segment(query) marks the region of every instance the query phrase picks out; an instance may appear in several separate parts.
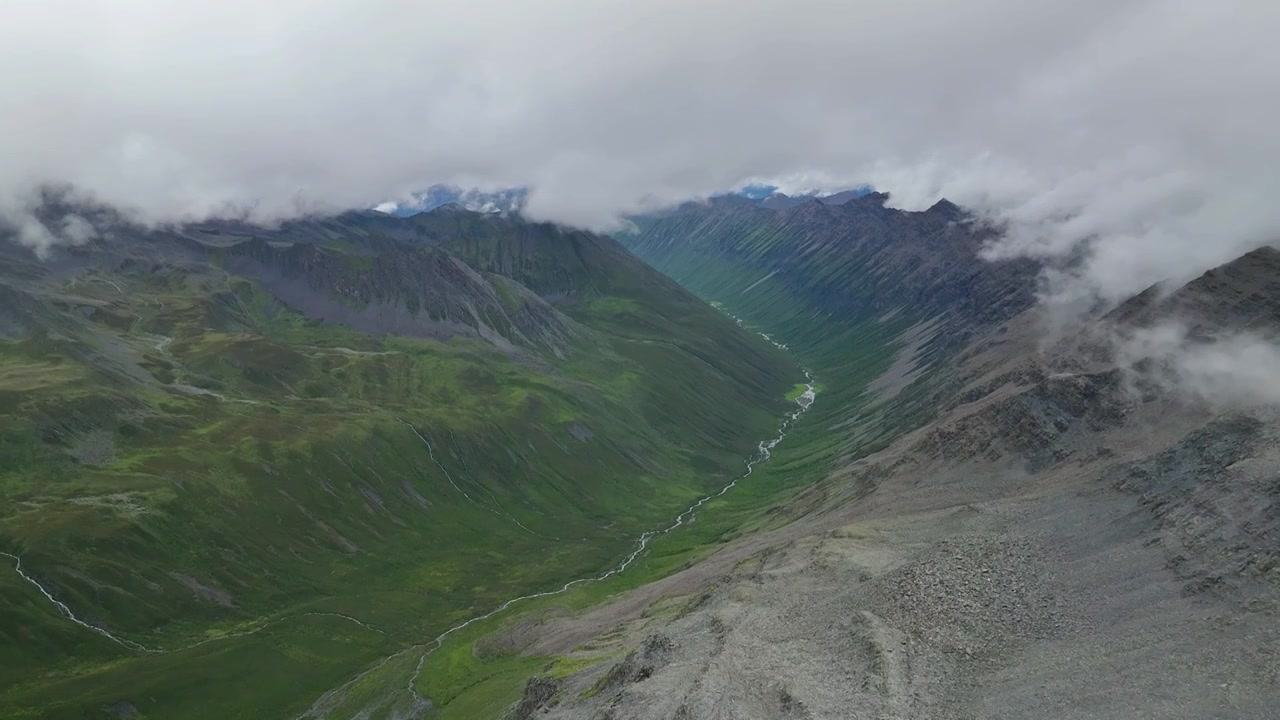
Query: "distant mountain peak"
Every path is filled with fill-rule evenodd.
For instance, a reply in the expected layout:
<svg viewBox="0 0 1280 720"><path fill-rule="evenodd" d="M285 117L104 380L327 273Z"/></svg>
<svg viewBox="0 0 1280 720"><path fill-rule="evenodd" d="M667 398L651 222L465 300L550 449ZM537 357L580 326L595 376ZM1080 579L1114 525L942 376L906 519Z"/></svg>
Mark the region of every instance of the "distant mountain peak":
<svg viewBox="0 0 1280 720"><path fill-rule="evenodd" d="M945 198L941 198L937 202L930 206L926 212L930 214L935 214L953 218L963 215L964 211L959 206Z"/></svg>
<svg viewBox="0 0 1280 720"><path fill-rule="evenodd" d="M861 196L858 200L863 203L881 206L885 205L891 197L889 192L877 192L873 191Z"/></svg>
<svg viewBox="0 0 1280 720"><path fill-rule="evenodd" d="M479 212L470 210L460 203L456 201L452 201L434 207L429 210L424 211L425 213L442 215L453 214L480 214Z"/></svg>
<svg viewBox="0 0 1280 720"><path fill-rule="evenodd" d="M1230 265L1238 263L1267 263L1273 265L1280 264L1280 247L1268 244L1244 254Z"/></svg>
<svg viewBox="0 0 1280 720"><path fill-rule="evenodd" d="M756 199L750 196L740 196L748 198L755 204L773 210L786 210L807 203L814 202L829 206L838 206L876 194L868 187L864 186L824 195L812 193L796 195L790 195L776 190L767 196L760 199Z"/></svg>
<svg viewBox="0 0 1280 720"><path fill-rule="evenodd" d="M462 209L484 214L505 214L517 212L522 208L527 197L527 188L516 187L492 191L486 191L475 188L465 188L449 185L435 185L425 190L414 194L406 200L383 204L384 212L393 215L403 217L431 211L446 205L455 204Z"/></svg>

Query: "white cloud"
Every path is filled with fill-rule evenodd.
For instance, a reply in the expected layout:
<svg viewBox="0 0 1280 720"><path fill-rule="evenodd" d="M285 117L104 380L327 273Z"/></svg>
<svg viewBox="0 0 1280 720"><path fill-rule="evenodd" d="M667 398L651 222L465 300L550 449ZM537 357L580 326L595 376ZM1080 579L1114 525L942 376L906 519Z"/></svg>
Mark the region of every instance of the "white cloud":
<svg viewBox="0 0 1280 720"><path fill-rule="evenodd" d="M869 184L892 191L898 205L923 208L943 195L1009 224L1011 234L991 253L1057 255L1093 238L1092 259L1051 292L1121 296L1161 277L1193 273L1275 237L1280 221L1280 135L1273 130L1280 99L1280 4L1258 0L1081 0L1069 4L1004 0L859 0L838 5L818 0L519 0L462 0L415 3L369 0L177 3L154 0L12 0L0 12L0 214L26 228L33 187L65 182L146 220L171 220L234 213L266 220L317 210L372 206L436 183L486 187L530 187L526 213L578 225L608 228L622 215L708 194L758 178L782 178L785 188ZM30 243L46 247L56 233L22 230Z"/></svg>
<svg viewBox="0 0 1280 720"><path fill-rule="evenodd" d="M1219 408L1259 407L1280 405L1280 344L1255 333L1234 332L1212 338L1192 339L1185 324L1178 321L1168 321L1149 328L1143 328L1126 337L1115 339L1119 366L1130 370L1132 379L1154 383Z"/></svg>
<svg viewBox="0 0 1280 720"><path fill-rule="evenodd" d="M59 224L61 230L60 237L69 243L77 245L83 244L97 236L97 231L89 221L79 215L67 214L62 217Z"/></svg>

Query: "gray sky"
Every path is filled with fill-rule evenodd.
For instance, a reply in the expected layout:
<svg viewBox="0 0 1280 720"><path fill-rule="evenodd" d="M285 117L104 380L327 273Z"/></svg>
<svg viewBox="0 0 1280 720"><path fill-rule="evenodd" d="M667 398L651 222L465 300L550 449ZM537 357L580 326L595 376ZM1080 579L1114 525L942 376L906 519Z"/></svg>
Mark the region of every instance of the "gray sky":
<svg viewBox="0 0 1280 720"><path fill-rule="evenodd" d="M943 196L1011 223L1011 233L992 254L1058 254L1094 237L1094 260L1083 278L1055 287L1055 292L1127 293L1165 275L1192 273L1280 236L1280 3L1273 0L849 0L488 0L401 2L382 0L161 1L9 0L0 6L0 209L19 225L35 186L61 182L154 222L250 211L263 221L321 209L368 206L438 183L532 187L529 215L600 229L615 225L620 216L762 179L796 189L868 183L893 193L899 206L918 209ZM83 234L83 228L31 226L23 234L32 245Z"/></svg>

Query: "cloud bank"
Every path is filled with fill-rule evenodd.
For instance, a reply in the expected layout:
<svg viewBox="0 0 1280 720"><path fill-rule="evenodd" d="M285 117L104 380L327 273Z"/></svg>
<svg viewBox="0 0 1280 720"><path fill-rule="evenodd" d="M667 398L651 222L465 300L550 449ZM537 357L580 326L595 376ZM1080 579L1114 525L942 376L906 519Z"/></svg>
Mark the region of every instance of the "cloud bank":
<svg viewBox="0 0 1280 720"><path fill-rule="evenodd" d="M990 255L1061 256L1088 244L1090 258L1049 290L1058 295L1119 297L1163 277L1191 274L1277 237L1280 226L1280 135L1272 128L1280 110L1280 4L1253 0L1085 0L1059 4L1008 0L859 0L838 4L815 0L543 0L480 0L403 3L386 0L235 0L198 4L135 0L12 0L0 12L0 214L33 246L86 237L81 226L33 228L28 214L44 184L70 184L80 193L160 223L226 214L266 220L397 200L438 182L466 187L530 187L526 214L598 229L616 225L620 217L758 180L789 187L870 185L891 191L900 206L920 209L944 195L1006 225L1010 232Z"/></svg>
<svg viewBox="0 0 1280 720"><path fill-rule="evenodd" d="M1131 377L1196 399L1218 409L1280 406L1280 342L1256 333L1235 331L1210 338L1196 338L1183 321L1171 320L1139 330L1129 336L1113 340L1118 366L1127 370Z"/></svg>

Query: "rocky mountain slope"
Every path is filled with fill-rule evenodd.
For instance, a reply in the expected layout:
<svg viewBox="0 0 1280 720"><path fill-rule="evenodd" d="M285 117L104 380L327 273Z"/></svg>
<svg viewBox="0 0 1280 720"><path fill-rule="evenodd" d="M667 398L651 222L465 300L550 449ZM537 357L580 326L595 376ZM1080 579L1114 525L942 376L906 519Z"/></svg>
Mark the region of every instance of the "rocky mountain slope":
<svg viewBox="0 0 1280 720"><path fill-rule="evenodd" d="M291 717L350 677L508 599L614 567L638 538L739 473L740 463L793 405L783 397L803 376L786 355L640 262L608 238L448 207L407 219L362 212L262 229L229 222L153 230L132 226L108 212L77 208L98 227L98 237L40 259L5 238L0 244L0 581L0 717ZM428 673L421 681L449 686L452 677Z"/></svg>
<svg viewBox="0 0 1280 720"><path fill-rule="evenodd" d="M831 411L806 416L773 460L774 503L752 532L724 535L718 548L661 580L622 592L589 609L532 615L493 632L526 658L554 658L506 711L511 718L1138 718L1271 717L1280 698L1280 415L1269 387L1254 385L1252 394L1206 394L1192 358L1244 337L1268 343L1280 329L1280 252L1265 247L1181 286L1156 287L1055 342L1044 317L1014 290L972 319L960 313L971 295L953 292L919 310L926 316L901 332L881 375L843 375L802 323L770 325L771 310L750 301L740 242L717 244L670 251L671 264L688 262L721 279L698 292L801 349L824 389L846 381L858 391L819 394L817 403L847 402L896 428L887 440ZM792 299L792 316L882 302L860 291L887 292L872 282L818 291L813 283L782 283L774 297ZM1260 377L1246 366L1218 366L1214 389ZM960 327L961 342L917 342L922 321L925 327ZM989 293L1009 279L966 276L949 281ZM1143 333L1174 323L1181 329L1173 343L1144 341ZM912 398L927 398L934 410L922 415ZM805 262L774 259L777 269ZM783 242L760 250L782 254ZM717 209L694 210L704 220Z"/></svg>

